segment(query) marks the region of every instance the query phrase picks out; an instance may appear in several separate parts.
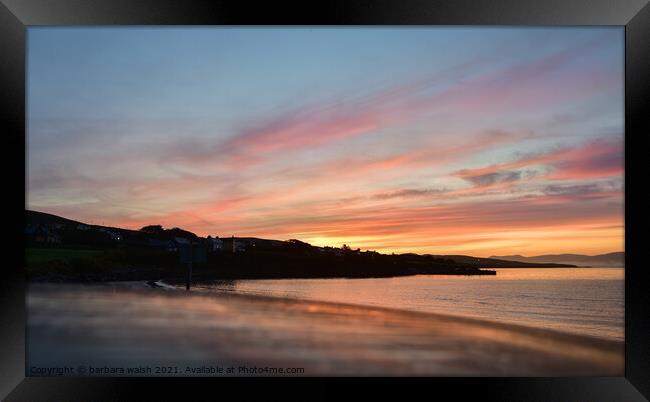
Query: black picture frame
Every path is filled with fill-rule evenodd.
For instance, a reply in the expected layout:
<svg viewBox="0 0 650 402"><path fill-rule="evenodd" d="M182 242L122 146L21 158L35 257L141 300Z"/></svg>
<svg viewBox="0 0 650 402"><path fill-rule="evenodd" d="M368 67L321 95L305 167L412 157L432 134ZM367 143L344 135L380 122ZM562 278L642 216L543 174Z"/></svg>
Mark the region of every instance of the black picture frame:
<svg viewBox="0 0 650 402"><path fill-rule="evenodd" d="M642 265L645 194L640 188L645 178L639 172L644 161L642 140L650 131L647 108L650 103L650 7L647 0L612 1L608 0L454 0L440 1L410 0L339 1L290 3L263 2L252 4L246 2L146 0L0 0L0 84L2 104L0 111L4 155L2 159L5 188L5 235L9 240L3 250L12 259L3 267L0 289L0 397L8 401L29 400L125 400L134 397L134 387L146 392L147 400L192 390L193 397L202 386L212 391L226 379L208 378L142 378L45 378L25 377L25 289L22 234L25 205L25 171L20 171L19 163L25 165L25 63L26 27L41 25L339 25L403 25L612 25L625 26L625 243L626 259L625 282L625 376L613 378L426 378L403 381L402 386L410 386L412 382L424 382L425 388L439 396L451 391L456 396L480 395L482 399L512 400L617 401L650 400L650 294L647 290L648 268ZM250 379L233 379L241 398L252 389L243 385ZM374 381L372 387L387 388L393 381ZM322 396L334 390L320 385L319 392ZM296 379L281 379L280 383L291 386ZM312 383L314 379L305 378L298 381ZM265 388L271 386L270 381L263 380Z"/></svg>

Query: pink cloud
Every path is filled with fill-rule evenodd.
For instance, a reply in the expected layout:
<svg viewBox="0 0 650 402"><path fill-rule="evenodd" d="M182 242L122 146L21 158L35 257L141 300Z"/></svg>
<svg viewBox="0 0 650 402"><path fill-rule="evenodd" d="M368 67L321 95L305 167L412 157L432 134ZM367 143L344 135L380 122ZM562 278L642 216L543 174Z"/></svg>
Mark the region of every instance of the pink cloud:
<svg viewBox="0 0 650 402"><path fill-rule="evenodd" d="M592 178L618 176L622 175L624 170L624 147L622 139L614 140L599 140L591 142L581 148L567 150L564 154L559 155L553 163L555 171L547 176L548 179L557 180L576 180Z"/></svg>
<svg viewBox="0 0 650 402"><path fill-rule="evenodd" d="M523 175L513 175L513 172L520 172L518 169L540 165L546 165L552 170L542 176L547 180L575 180L595 178L604 178L623 175L624 165L624 151L622 139L596 139L583 144L577 147L561 147L546 152L525 156L517 160L474 169L466 169L456 172L456 176L471 181L477 178L494 178L493 182L498 182L500 177L516 180L520 179Z"/></svg>
<svg viewBox="0 0 650 402"><path fill-rule="evenodd" d="M247 168L261 163L282 153L289 155L293 152L376 132L382 129L411 121L421 114L446 110L477 118L482 114L524 107L540 107L586 96L602 85L609 85L612 81L611 74L594 69L586 72L580 77L549 91L547 81L538 78L550 73L601 45L601 38L592 41L512 66L507 67L432 90L434 84L448 83L451 77L461 78L465 71L470 71L485 60L477 60L422 78L377 91L361 97L344 98L335 102L306 105L240 129L232 138L217 144L207 143L175 148L169 158L191 165L200 165L215 161L234 168Z"/></svg>

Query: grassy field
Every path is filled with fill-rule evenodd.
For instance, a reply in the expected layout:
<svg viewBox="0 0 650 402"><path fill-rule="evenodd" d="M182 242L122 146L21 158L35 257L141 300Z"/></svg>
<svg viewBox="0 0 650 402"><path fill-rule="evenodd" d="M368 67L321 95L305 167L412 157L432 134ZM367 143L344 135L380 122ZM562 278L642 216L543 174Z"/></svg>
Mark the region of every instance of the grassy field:
<svg viewBox="0 0 650 402"><path fill-rule="evenodd" d="M51 248L26 248L26 261L27 265L31 265L53 261L87 260L96 257L102 253L102 250L85 249Z"/></svg>
<svg viewBox="0 0 650 402"><path fill-rule="evenodd" d="M68 248L51 248L29 247L25 249L25 258L27 277L31 280L36 278L62 280L102 281L109 280L134 280L158 278L178 273L177 257L156 251L144 250L91 249L72 246Z"/></svg>

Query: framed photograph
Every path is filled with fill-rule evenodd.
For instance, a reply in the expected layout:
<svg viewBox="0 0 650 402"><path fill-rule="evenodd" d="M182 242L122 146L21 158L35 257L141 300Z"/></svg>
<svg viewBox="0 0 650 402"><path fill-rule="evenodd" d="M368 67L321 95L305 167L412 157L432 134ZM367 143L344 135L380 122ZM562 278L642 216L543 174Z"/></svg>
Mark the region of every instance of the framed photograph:
<svg viewBox="0 0 650 402"><path fill-rule="evenodd" d="M3 342L0 395L7 400L131 400L135 386L155 398L214 390L226 382L282 380L282 384L340 379L386 377L377 388L416 376L421 385L466 396L505 400L646 401L650 396L649 310L643 257L641 179L634 177L642 161L640 140L648 131L650 7L644 2L571 1L562 3L409 1L288 6L166 1L4 1L0 8L4 129L11 198L7 197L11 258L1 293Z"/></svg>

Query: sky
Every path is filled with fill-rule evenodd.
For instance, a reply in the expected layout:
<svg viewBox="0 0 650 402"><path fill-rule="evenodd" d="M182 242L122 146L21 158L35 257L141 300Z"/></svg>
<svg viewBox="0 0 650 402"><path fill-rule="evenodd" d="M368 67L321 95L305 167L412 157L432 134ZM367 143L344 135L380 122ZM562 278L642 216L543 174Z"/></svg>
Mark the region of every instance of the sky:
<svg viewBox="0 0 650 402"><path fill-rule="evenodd" d="M624 32L622 27L381 27L269 27L265 28L239 27L29 27L27 65L27 208L90 223L134 229L151 224L188 229L200 235L298 239L320 246L348 246L382 252L490 255L569 253L596 254L624 250Z"/></svg>

